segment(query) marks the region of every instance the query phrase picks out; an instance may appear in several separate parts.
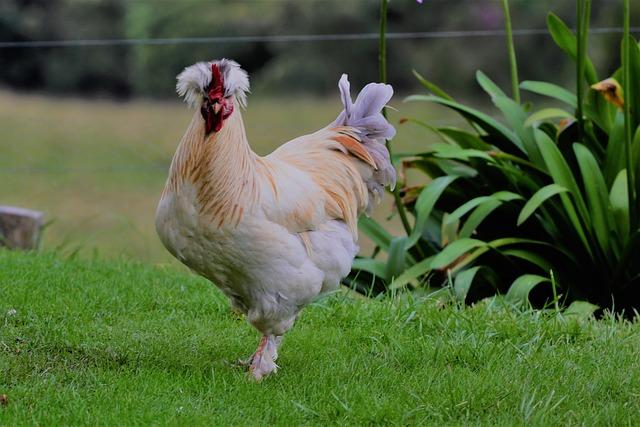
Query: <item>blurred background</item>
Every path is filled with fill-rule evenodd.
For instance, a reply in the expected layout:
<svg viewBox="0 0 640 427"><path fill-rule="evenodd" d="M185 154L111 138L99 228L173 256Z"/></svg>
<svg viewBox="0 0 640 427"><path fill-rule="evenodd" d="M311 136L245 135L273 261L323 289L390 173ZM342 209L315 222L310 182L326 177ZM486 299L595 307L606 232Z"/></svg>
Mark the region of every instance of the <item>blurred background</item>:
<svg viewBox="0 0 640 427"><path fill-rule="evenodd" d="M193 62L224 57L236 59L250 74L253 89L244 119L252 146L263 155L287 140L323 127L340 112L337 83L342 72L349 73L353 90L378 79L377 40L379 5L378 0L1 0L0 5L0 203L44 211L48 222L44 235L43 247L71 255L123 256L154 263L173 262L156 237L153 225L154 212L174 150L192 114L174 96L175 75ZM414 0L392 0L389 5L388 78L397 91L390 118L399 131L394 143L397 151L424 151L432 138L422 130L397 124L402 117L415 117L438 124L457 124L458 119L434 107L402 103L402 96L422 91L412 74L413 68L461 100L492 110L475 82L475 71L480 68L505 89L510 86L501 8L498 0L424 0L422 6ZM575 22L574 0L512 0L511 5L521 80L545 80L566 85L574 81L573 69L546 33L546 14L550 9L571 25ZM616 0L593 0L590 54L601 76L611 72L619 57L621 2ZM390 214L389 199L376 215L381 219ZM632 11L637 13L640 0L632 0Z"/></svg>

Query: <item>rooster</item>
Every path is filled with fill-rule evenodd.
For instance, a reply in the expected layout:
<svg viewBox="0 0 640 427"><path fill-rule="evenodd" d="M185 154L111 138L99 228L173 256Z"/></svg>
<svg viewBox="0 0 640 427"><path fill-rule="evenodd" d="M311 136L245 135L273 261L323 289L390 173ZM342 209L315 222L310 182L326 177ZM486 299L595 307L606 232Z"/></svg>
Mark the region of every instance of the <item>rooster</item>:
<svg viewBox="0 0 640 427"><path fill-rule="evenodd" d="M233 60L222 59L188 66L177 78L177 92L192 107L197 109L174 155L167 180L156 212L156 228L161 241L171 254L195 272L212 281L230 300L232 307L244 313L249 323L262 334L257 350L246 363L252 376L258 380L277 370L277 352L283 336L293 325L301 309L321 294L337 289L342 279L349 273L352 262L359 249L357 243L357 223L359 215L369 212L382 196L384 187L395 185L396 174L383 141L394 137L395 130L380 113L394 93L391 85L371 83L365 86L353 104L347 74L340 77L339 87L344 108L334 122L314 133L291 140L265 157L258 156L250 149L239 107L245 108L249 84L247 73Z"/></svg>

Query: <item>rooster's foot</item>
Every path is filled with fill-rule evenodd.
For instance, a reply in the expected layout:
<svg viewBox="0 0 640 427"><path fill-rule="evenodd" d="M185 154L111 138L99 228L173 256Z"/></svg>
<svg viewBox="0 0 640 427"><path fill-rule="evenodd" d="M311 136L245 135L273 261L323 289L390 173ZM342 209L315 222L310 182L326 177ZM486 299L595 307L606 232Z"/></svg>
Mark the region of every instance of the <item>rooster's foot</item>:
<svg viewBox="0 0 640 427"><path fill-rule="evenodd" d="M266 376L277 371L278 366L274 363L277 358L277 344L278 340L274 337L265 335L261 339L257 349L253 356L251 357L249 365L249 371L255 380L259 381Z"/></svg>

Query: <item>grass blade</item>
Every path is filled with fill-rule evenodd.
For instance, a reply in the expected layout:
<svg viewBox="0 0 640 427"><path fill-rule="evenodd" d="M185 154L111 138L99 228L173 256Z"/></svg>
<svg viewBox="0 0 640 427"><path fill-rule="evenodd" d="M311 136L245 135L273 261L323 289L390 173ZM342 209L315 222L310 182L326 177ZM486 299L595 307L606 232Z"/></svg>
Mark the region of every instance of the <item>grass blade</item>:
<svg viewBox="0 0 640 427"><path fill-rule="evenodd" d="M529 239L510 237L497 239L475 249L456 264L452 271L454 273L463 269L491 249L498 250L498 248L522 245L531 245L543 247L548 250L555 251L567 258L570 262L575 262L575 259L572 254L565 251L559 247L543 241Z"/></svg>
<svg viewBox="0 0 640 427"><path fill-rule="evenodd" d="M594 314L599 308L597 305L592 304L585 301L574 301L566 309L563 314L565 316L572 317L576 317L582 319L586 319L591 318Z"/></svg>
<svg viewBox="0 0 640 427"><path fill-rule="evenodd" d="M455 278L454 285L454 291L456 298L459 302L464 303L467 295L477 274L482 267L483 266L475 266L468 269L462 271L457 274Z"/></svg>
<svg viewBox="0 0 640 427"><path fill-rule="evenodd" d="M491 80L489 78L486 74L479 70L476 73L476 79L478 83L482 88L488 94L493 98L498 97L507 97L507 95Z"/></svg>
<svg viewBox="0 0 640 427"><path fill-rule="evenodd" d="M443 269L448 267L461 257L473 249L474 249L488 245L486 243L480 240L468 238L460 239L448 245L439 253L434 258L431 265L433 269Z"/></svg>
<svg viewBox="0 0 640 427"><path fill-rule="evenodd" d="M456 209L448 216L447 221L452 222L459 220L466 214L475 208L489 201L495 201L504 202L522 199L522 195L507 191L500 191L488 196L482 196L471 199Z"/></svg>
<svg viewBox="0 0 640 427"><path fill-rule="evenodd" d="M628 236L630 231L629 212L629 204L627 184L628 183L626 170L622 170L616 177L609 193L609 200L611 204L613 212L613 217L617 227L618 232L620 236Z"/></svg>
<svg viewBox="0 0 640 427"><path fill-rule="evenodd" d="M567 188L557 184L549 184L536 192L527 202L522 209L518 217L517 224L519 226L523 224L542 204L550 198L561 193L568 192Z"/></svg>
<svg viewBox="0 0 640 427"><path fill-rule="evenodd" d="M464 149L448 143L441 143L439 144L433 144L432 147L437 157L442 158L464 160L462 161L467 161L472 158L481 158L488 162L493 163L494 159L485 151L473 149Z"/></svg>
<svg viewBox="0 0 640 427"><path fill-rule="evenodd" d="M560 101L570 106L575 109L577 105L577 99L576 95L561 87L551 83L539 81L523 81L520 86L523 89L536 94L552 98Z"/></svg>
<svg viewBox="0 0 640 427"><path fill-rule="evenodd" d="M568 189L577 208L577 215L572 202L566 195L561 194L561 199L570 220L589 254L593 257L593 252L587 237L587 232L582 223L590 224L590 218L582 194L572 173L570 168L556 144L543 132L537 132L536 134L541 152L546 163L549 171L555 183Z"/></svg>
<svg viewBox="0 0 640 427"><path fill-rule="evenodd" d="M624 127L624 114L619 111L616 115L608 138L606 151L604 161L603 170L606 182L609 186L613 183L618 173L627 167L625 156Z"/></svg>
<svg viewBox="0 0 640 427"><path fill-rule="evenodd" d="M545 282L551 282L548 277L530 274L519 276L512 284L505 297L507 301L514 303L527 303L530 292L538 285Z"/></svg>
<svg viewBox="0 0 640 427"><path fill-rule="evenodd" d="M406 265L405 246L406 237L394 237L391 242L388 253L388 257L385 269L385 278L387 283L391 283L394 278L400 276L404 270Z"/></svg>
<svg viewBox="0 0 640 427"><path fill-rule="evenodd" d="M414 265L405 270L405 271L396 278L395 278L391 284L390 289L398 289L402 288L406 286L410 283L418 278L427 274L432 270L431 265L434 257L432 256L422 260Z"/></svg>
<svg viewBox="0 0 640 427"><path fill-rule="evenodd" d="M415 69L411 71L420 84L427 90L433 94L442 98L452 101L455 99L452 97L438 86L425 78L419 73Z"/></svg>
<svg viewBox="0 0 640 427"><path fill-rule="evenodd" d="M470 237L473 233L480 225L492 212L503 204L503 202L499 200L488 200L477 207L469 216L465 222L459 234L458 238L465 238Z"/></svg>
<svg viewBox="0 0 640 427"><path fill-rule="evenodd" d="M577 62L578 58L577 40L575 35L563 21L556 15L550 12L547 18L547 25L550 33L554 41L559 48ZM593 65L589 59L585 57L585 77L590 86L599 81Z"/></svg>
<svg viewBox="0 0 640 427"><path fill-rule="evenodd" d="M455 102L442 98L434 96L414 95L404 99L408 102L423 101L436 103L450 108L456 111L466 118L471 120L483 129L487 133L494 136L494 143L505 151L520 154L526 154L522 144L514 132L488 115L477 110ZM509 144L500 144L500 140Z"/></svg>
<svg viewBox="0 0 640 427"><path fill-rule="evenodd" d="M429 217L437 201L444 191L457 177L449 175L436 178L428 185L422 191L416 202L415 208L416 216L416 222L413 231L405 243L405 248L408 249L414 246L421 237L425 229Z"/></svg>
<svg viewBox="0 0 640 427"><path fill-rule="evenodd" d="M534 113L529 116L526 120L524 124L525 127L529 127L534 125L535 123L551 119L563 118L564 119L572 119L573 115L566 111L558 108L545 108Z"/></svg>
<svg viewBox="0 0 640 427"><path fill-rule="evenodd" d="M505 249L501 251L504 256L517 258L526 261L539 267L545 273L550 271L553 267L551 263L545 258L535 251L531 251L523 249L511 248L513 249Z"/></svg>
<svg viewBox="0 0 640 427"><path fill-rule="evenodd" d="M352 269L357 270L361 270L366 271L376 276L381 278L385 278L386 274L386 266L384 262L367 258L356 258L352 264Z"/></svg>
<svg viewBox="0 0 640 427"><path fill-rule="evenodd" d="M590 151L583 144L574 144L573 147L583 180L583 188L584 188L592 222L591 223L597 239L605 255L611 256L611 247L610 242L612 226L609 221L611 214L608 191L598 163Z"/></svg>
<svg viewBox="0 0 640 427"><path fill-rule="evenodd" d="M359 220L358 226L360 231L361 231L366 235L378 246L383 250L388 251L392 239L392 235L383 227L370 217L362 216Z"/></svg>
<svg viewBox="0 0 640 427"><path fill-rule="evenodd" d="M468 132L456 128L448 127L443 127L436 129L442 134L458 145L463 148L480 150L484 151L488 151L492 149L492 147L477 136Z"/></svg>

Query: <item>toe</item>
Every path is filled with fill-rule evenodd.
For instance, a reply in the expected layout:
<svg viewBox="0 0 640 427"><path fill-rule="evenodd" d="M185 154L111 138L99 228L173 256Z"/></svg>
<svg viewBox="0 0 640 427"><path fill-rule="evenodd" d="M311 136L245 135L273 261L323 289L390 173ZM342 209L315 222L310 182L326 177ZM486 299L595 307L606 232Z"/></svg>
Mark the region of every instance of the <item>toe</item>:
<svg viewBox="0 0 640 427"><path fill-rule="evenodd" d="M277 372L278 367L274 362L270 356L266 355L261 357L254 360L249 369L250 374L252 375L255 380L260 381L265 377L273 373Z"/></svg>

